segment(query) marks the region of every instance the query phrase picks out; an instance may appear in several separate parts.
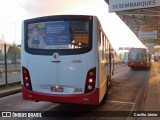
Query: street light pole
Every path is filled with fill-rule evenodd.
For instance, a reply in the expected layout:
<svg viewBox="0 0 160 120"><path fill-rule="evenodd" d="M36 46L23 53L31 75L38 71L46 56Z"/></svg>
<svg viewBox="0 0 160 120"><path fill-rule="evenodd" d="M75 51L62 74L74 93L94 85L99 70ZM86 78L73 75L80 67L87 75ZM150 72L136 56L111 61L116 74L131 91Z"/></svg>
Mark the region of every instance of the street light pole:
<svg viewBox="0 0 160 120"><path fill-rule="evenodd" d="M16 43L16 23L14 22L10 23L14 25L15 37L15 45Z"/></svg>
<svg viewBox="0 0 160 120"><path fill-rule="evenodd" d="M15 43L17 47L16 36L16 23L14 22L11 23L14 24L15 32ZM14 54L15 58L15 67L17 67L17 54L15 50L15 56Z"/></svg>

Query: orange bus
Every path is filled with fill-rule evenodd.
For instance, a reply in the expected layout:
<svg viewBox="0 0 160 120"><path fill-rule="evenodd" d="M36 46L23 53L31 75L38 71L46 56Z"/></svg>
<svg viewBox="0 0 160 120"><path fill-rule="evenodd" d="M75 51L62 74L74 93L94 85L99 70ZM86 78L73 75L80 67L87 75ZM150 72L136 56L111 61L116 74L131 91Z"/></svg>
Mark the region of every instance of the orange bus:
<svg viewBox="0 0 160 120"><path fill-rule="evenodd" d="M128 58L128 65L131 69L140 68L144 68L149 69L151 66L151 59L150 55L147 50L146 48L131 48L129 49Z"/></svg>

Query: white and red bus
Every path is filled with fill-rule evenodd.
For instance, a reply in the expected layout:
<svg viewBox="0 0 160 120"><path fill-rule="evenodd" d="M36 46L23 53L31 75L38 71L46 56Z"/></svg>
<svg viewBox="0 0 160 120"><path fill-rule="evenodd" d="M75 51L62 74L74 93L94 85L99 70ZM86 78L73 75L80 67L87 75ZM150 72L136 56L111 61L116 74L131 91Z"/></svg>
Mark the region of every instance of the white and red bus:
<svg viewBox="0 0 160 120"><path fill-rule="evenodd" d="M148 53L146 48L131 48L129 49L128 58L128 66L132 68L130 69L139 68L144 68L149 69L151 66L151 57L149 53Z"/></svg>
<svg viewBox="0 0 160 120"><path fill-rule="evenodd" d="M38 101L47 101L61 103L66 103L85 104L96 105L100 103L104 97L108 89L109 84L112 77L113 71L113 50L109 41L106 36L98 19L96 16L74 15L59 15L55 16L50 16L31 19L26 20L23 22L22 33L23 36L22 41L22 80L21 78L23 99L27 100Z"/></svg>

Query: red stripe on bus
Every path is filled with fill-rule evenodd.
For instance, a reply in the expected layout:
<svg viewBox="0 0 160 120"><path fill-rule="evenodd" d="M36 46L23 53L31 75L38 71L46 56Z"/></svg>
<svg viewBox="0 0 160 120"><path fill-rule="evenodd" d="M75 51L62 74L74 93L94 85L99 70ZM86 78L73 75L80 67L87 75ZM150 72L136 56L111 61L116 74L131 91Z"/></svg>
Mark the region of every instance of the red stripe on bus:
<svg viewBox="0 0 160 120"><path fill-rule="evenodd" d="M59 103L66 103L81 104L94 105L98 105L99 103L99 90L97 87L93 92L86 94L79 94L63 95L51 94L36 92L25 89L23 85L22 88L22 95L24 100L42 101L47 101ZM88 101L87 99L88 97Z"/></svg>

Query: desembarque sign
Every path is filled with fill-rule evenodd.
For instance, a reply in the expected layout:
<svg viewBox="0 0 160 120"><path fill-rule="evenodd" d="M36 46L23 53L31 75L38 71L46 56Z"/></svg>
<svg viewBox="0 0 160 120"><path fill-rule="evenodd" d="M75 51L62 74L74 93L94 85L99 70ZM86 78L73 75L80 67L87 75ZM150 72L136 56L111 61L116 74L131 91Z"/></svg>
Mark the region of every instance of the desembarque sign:
<svg viewBox="0 0 160 120"><path fill-rule="evenodd" d="M136 9L145 8L151 7L160 6L160 0L109 0L109 12L121 11L126 10Z"/></svg>

